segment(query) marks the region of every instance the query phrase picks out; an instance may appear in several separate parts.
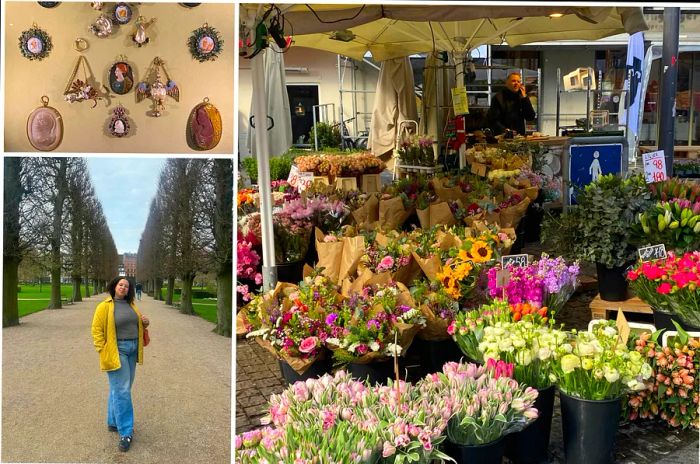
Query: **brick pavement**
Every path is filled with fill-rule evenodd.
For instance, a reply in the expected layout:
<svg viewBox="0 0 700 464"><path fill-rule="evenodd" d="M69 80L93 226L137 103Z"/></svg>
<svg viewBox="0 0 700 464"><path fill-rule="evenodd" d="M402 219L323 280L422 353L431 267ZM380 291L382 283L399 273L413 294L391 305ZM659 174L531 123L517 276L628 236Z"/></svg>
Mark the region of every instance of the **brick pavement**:
<svg viewBox="0 0 700 464"><path fill-rule="evenodd" d="M273 356L254 341L239 337L236 344L236 434L259 427L268 396L282 391L286 387L277 362ZM690 430L682 431L670 428L661 423L636 422L621 425L618 433L615 454L615 463L624 464L680 463L684 464L698 462L698 432ZM591 318L589 306L597 291L578 291L565 306L557 320L565 324L566 328L586 329ZM560 411L557 397L555 404L550 447L550 464L559 464L564 462ZM522 252L539 256L542 251L546 251L546 247L535 243L528 243ZM585 263L582 267L582 274L595 276L595 267Z"/></svg>

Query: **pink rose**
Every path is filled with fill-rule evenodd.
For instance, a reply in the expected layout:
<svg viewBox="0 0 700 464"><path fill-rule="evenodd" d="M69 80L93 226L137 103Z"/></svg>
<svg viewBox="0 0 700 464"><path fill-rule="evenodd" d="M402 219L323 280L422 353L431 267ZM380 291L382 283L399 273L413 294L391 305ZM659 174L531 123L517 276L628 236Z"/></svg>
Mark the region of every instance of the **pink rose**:
<svg viewBox="0 0 700 464"><path fill-rule="evenodd" d="M391 268L394 264L394 260L393 257L389 256L385 256L380 262L377 268L378 271L380 272L391 269Z"/></svg>
<svg viewBox="0 0 700 464"><path fill-rule="evenodd" d="M451 322L447 328L447 333L450 335L454 335L456 327L456 323L455 320L451 321Z"/></svg>
<svg viewBox="0 0 700 464"><path fill-rule="evenodd" d="M318 342L318 338L316 337L310 336L312 337L308 337L301 342L299 347L299 351L303 353L311 353L316 347Z"/></svg>

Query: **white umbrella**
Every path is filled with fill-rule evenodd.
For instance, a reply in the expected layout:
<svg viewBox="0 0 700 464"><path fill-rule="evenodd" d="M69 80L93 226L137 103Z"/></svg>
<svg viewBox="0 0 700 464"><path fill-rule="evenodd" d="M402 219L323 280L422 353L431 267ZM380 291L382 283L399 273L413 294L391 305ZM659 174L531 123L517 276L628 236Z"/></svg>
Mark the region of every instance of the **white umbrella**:
<svg viewBox="0 0 700 464"><path fill-rule="evenodd" d="M434 139L436 146L441 137L444 124L450 114L451 96L451 90L456 84L454 62L451 60L443 66L441 61L438 57L431 53L426 60L423 77L423 92L421 118L419 124L419 133L429 135Z"/></svg>
<svg viewBox="0 0 700 464"><path fill-rule="evenodd" d="M267 102L267 113L268 117L266 121L258 121L257 116L253 121L249 129L248 146L253 156L260 158L261 151L257 149L255 134L256 129L264 130L273 125L272 129L267 131L269 140L268 156L278 156L287 151L292 144L292 135L290 106L286 86L284 56L273 41L262 53L265 76L265 91ZM251 114L254 114L252 100L251 102Z"/></svg>
<svg viewBox="0 0 700 464"><path fill-rule="evenodd" d="M368 144L372 152L378 156L383 155L394 148L398 128L403 120L417 120L417 109L414 90L414 80L409 57L382 61L378 80Z"/></svg>

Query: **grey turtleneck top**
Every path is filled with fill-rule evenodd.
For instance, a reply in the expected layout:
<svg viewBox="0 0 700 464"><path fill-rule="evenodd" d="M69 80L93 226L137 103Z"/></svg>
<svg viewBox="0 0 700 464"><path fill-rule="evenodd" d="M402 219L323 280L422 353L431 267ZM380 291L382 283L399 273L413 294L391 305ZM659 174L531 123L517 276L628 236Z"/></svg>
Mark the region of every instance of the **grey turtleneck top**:
<svg viewBox="0 0 700 464"><path fill-rule="evenodd" d="M138 339L138 316L125 299L120 299L114 298L114 313L117 337L119 339Z"/></svg>

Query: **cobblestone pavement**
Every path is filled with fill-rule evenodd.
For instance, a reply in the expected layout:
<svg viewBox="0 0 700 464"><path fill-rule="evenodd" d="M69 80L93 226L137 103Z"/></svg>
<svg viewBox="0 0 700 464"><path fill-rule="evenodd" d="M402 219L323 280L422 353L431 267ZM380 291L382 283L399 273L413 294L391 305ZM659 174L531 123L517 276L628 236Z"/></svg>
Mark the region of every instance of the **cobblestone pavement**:
<svg viewBox="0 0 700 464"><path fill-rule="evenodd" d="M269 395L283 391L285 384L274 356L253 341L243 338L236 341L236 434L259 427ZM690 430L682 431L670 428L661 423L637 422L621 425L617 436L615 456L615 463L626 464L676 463L685 464L700 462L698 458L698 432ZM597 294L597 290L577 291L566 305L557 319L568 328L586 329L591 317L589 304ZM564 455L559 402L557 397L555 404L550 446L550 464L559 464L564 462ZM523 252L538 256L546 247L536 243L528 243ZM582 275L595 276L594 266L583 264Z"/></svg>

